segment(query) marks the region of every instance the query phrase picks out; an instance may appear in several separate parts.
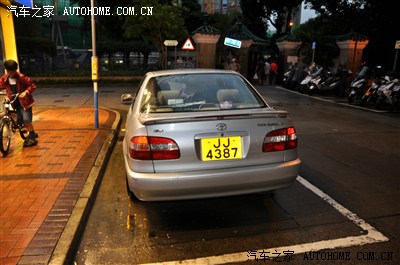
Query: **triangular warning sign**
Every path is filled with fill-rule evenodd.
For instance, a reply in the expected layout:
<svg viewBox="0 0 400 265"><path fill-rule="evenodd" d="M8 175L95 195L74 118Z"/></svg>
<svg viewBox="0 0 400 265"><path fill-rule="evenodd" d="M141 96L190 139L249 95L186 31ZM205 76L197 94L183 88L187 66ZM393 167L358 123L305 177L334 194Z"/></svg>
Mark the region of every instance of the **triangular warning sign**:
<svg viewBox="0 0 400 265"><path fill-rule="evenodd" d="M187 39L183 45L182 48L182 50L195 50L194 45L193 47L193 43L192 43L190 38L187 38Z"/></svg>

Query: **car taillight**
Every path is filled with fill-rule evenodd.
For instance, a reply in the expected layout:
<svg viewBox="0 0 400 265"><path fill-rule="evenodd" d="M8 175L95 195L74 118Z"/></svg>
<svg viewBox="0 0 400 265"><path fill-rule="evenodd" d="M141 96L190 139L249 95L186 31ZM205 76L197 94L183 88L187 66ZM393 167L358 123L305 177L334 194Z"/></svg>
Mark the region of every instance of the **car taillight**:
<svg viewBox="0 0 400 265"><path fill-rule="evenodd" d="M161 160L176 159L180 157L180 153L179 148L176 143L172 139L160 137L136 136L131 139L129 147L130 157L134 159L141 160Z"/></svg>
<svg viewBox="0 0 400 265"><path fill-rule="evenodd" d="M294 127L288 127L290 128L286 128L273 131L268 133L264 139L262 151L265 152L282 151L296 148L297 146L297 137L296 132Z"/></svg>

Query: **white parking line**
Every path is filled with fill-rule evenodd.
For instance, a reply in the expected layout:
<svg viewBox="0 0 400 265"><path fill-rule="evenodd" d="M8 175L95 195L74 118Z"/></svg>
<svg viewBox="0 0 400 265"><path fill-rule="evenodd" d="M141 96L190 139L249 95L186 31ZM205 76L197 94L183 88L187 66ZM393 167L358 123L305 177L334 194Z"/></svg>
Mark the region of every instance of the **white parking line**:
<svg viewBox="0 0 400 265"><path fill-rule="evenodd" d="M317 195L337 210L341 214L368 233L365 235L348 237L329 240L325 240L308 243L258 250L252 250L252 252L275 253L283 253L287 251L291 251L295 254L305 253L311 251L317 251L325 249L331 249L349 247L388 241L389 239L354 213L344 207L322 191L300 176L298 176L297 181ZM239 262L245 262L249 260L249 252L242 252L213 256L192 259L164 262L141 264L144 265L166 265L189 264L193 265L200 264L198 265L209 264L223 264Z"/></svg>

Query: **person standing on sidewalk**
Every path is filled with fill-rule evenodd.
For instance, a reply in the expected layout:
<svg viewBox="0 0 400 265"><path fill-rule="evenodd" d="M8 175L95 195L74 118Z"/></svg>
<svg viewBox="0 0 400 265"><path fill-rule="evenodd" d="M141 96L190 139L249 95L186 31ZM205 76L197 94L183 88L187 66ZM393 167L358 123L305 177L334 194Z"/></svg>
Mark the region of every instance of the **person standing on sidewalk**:
<svg viewBox="0 0 400 265"><path fill-rule="evenodd" d="M23 145L24 147L28 147L37 145L36 134L33 127L32 122L32 105L34 104L34 100L31 94L33 93L36 88L36 86L29 77L22 74L17 71L18 67L18 63L13 60L8 60L4 62L4 68L6 72L0 79L0 90L5 89L9 100L12 100L12 95L19 93L19 98L14 102L13 107L17 111L18 123L23 123L29 132L29 134Z"/></svg>

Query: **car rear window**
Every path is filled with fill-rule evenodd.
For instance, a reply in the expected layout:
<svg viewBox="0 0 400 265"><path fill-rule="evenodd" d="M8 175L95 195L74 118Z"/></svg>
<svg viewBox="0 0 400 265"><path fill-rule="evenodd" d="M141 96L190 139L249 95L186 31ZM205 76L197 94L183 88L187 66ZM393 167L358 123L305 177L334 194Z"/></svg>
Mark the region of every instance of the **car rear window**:
<svg viewBox="0 0 400 265"><path fill-rule="evenodd" d="M192 74L168 75L151 78L147 83L143 89L143 94L141 104L141 112L151 113L154 112L185 112L215 110L220 110L258 108L266 107L264 102L247 82L241 77L235 74L214 74L206 73L204 74Z"/></svg>

